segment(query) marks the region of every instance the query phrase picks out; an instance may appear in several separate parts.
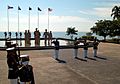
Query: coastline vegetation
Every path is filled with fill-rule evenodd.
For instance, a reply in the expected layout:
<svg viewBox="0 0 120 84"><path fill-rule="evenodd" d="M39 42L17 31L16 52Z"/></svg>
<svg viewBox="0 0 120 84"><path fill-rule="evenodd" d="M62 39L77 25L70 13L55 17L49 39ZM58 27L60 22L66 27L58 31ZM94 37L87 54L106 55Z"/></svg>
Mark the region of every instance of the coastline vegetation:
<svg viewBox="0 0 120 84"><path fill-rule="evenodd" d="M120 6L114 6L112 10L111 17L113 17L113 20L99 20L95 23L95 27L94 25L91 29L90 27L91 32L96 34L97 35L105 37L104 38L103 42L104 41L115 43L120 43ZM117 37L119 38L110 39L106 40L106 38L107 36L112 37Z"/></svg>

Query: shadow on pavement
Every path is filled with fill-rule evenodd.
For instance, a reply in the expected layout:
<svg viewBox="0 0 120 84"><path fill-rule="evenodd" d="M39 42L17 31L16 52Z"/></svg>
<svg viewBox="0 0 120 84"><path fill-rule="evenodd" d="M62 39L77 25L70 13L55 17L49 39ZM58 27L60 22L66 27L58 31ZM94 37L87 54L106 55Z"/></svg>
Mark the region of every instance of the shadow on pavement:
<svg viewBox="0 0 120 84"><path fill-rule="evenodd" d="M107 60L107 58L99 57L100 56L95 56L95 58L102 59L103 60Z"/></svg>
<svg viewBox="0 0 120 84"><path fill-rule="evenodd" d="M58 61L58 63L66 63L66 61L59 59L54 59Z"/></svg>
<svg viewBox="0 0 120 84"><path fill-rule="evenodd" d="M80 58L76 57L75 58L75 59L87 62L87 60L85 59Z"/></svg>
<svg viewBox="0 0 120 84"><path fill-rule="evenodd" d="M86 58L92 60L97 61L95 58L88 57Z"/></svg>

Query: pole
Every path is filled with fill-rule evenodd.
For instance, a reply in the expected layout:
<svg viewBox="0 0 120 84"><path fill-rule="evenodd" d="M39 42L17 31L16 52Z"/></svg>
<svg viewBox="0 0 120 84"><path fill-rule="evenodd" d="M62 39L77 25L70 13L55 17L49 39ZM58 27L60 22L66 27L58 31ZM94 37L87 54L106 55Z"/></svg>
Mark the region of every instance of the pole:
<svg viewBox="0 0 120 84"><path fill-rule="evenodd" d="M38 30L39 28L39 10L38 12Z"/></svg>
<svg viewBox="0 0 120 84"><path fill-rule="evenodd" d="M8 25L8 35L9 35L9 9L7 7L7 13ZM8 37L9 37L9 36L8 36Z"/></svg>
<svg viewBox="0 0 120 84"><path fill-rule="evenodd" d="M19 8L18 11L18 38L20 38L19 33ZM19 47L19 41L17 41L18 45Z"/></svg>
<svg viewBox="0 0 120 84"><path fill-rule="evenodd" d="M18 35L19 33L19 9L18 11Z"/></svg>
<svg viewBox="0 0 120 84"><path fill-rule="evenodd" d="M48 33L49 31L49 9L48 11Z"/></svg>
<svg viewBox="0 0 120 84"><path fill-rule="evenodd" d="M28 25L30 31L30 9L29 11L29 24Z"/></svg>

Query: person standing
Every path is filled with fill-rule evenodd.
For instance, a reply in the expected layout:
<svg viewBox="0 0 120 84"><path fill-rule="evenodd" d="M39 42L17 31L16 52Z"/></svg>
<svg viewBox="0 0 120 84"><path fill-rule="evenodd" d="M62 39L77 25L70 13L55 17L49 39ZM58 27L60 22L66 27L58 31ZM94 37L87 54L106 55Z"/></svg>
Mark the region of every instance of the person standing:
<svg viewBox="0 0 120 84"><path fill-rule="evenodd" d="M54 58L57 60L58 60L59 52L59 48L60 48L58 39L56 37L56 40L52 42L54 45L55 54Z"/></svg>
<svg viewBox="0 0 120 84"><path fill-rule="evenodd" d="M18 42L19 38L18 40L18 34L19 33L15 32L16 38L16 42L19 46Z"/></svg>
<svg viewBox="0 0 120 84"><path fill-rule="evenodd" d="M97 38L95 38L93 44L93 56L96 57L97 57L97 53L99 41L98 42Z"/></svg>
<svg viewBox="0 0 120 84"><path fill-rule="evenodd" d="M22 36L22 32L18 33L20 34L20 46L22 46L22 41L21 40Z"/></svg>
<svg viewBox="0 0 120 84"><path fill-rule="evenodd" d="M11 32L9 32L9 37L11 40Z"/></svg>
<svg viewBox="0 0 120 84"><path fill-rule="evenodd" d="M45 46L47 46L48 34L47 29L45 29L45 31L43 35L45 41L44 42Z"/></svg>
<svg viewBox="0 0 120 84"><path fill-rule="evenodd" d="M27 30L25 30L24 37L25 35L24 39L25 37L25 46L26 48L28 41L27 43L28 39Z"/></svg>
<svg viewBox="0 0 120 84"><path fill-rule="evenodd" d="M84 49L83 54L84 58L87 58L88 56L88 44L86 39L85 38L84 45Z"/></svg>
<svg viewBox="0 0 120 84"><path fill-rule="evenodd" d="M20 56L21 60L21 66L18 73L19 75L20 80L20 84L35 84L33 71L33 67L30 65L29 64L29 56L27 55L22 55Z"/></svg>
<svg viewBox="0 0 120 84"><path fill-rule="evenodd" d="M5 38L5 45L6 47L7 37L7 32L4 32Z"/></svg>
<svg viewBox="0 0 120 84"><path fill-rule="evenodd" d="M78 52L78 44L80 43L77 39L77 38L76 36L74 43L74 58L77 58Z"/></svg>
<svg viewBox="0 0 120 84"><path fill-rule="evenodd" d="M13 47L5 49L7 50L7 58L8 72L8 79L10 79L10 84L18 84L18 73L19 69L18 68L19 64L19 60L17 55L16 52L15 48Z"/></svg>
<svg viewBox="0 0 120 84"><path fill-rule="evenodd" d="M52 31L49 32L48 41L48 45L50 45L51 47L52 43L51 45L52 41L52 36L53 38L52 33Z"/></svg>
<svg viewBox="0 0 120 84"><path fill-rule="evenodd" d="M41 34L40 33L38 29L37 31L37 27L34 33L35 42L35 46L40 46L40 38Z"/></svg>
<svg viewBox="0 0 120 84"><path fill-rule="evenodd" d="M32 45L31 44L31 34L29 29L28 31L28 35L27 33L28 37L28 46Z"/></svg>

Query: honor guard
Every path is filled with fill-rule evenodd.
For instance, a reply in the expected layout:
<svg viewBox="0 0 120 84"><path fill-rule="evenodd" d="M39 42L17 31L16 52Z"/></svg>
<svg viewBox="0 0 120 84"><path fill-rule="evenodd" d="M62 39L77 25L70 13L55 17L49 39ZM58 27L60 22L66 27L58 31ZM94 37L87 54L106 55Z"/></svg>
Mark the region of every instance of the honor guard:
<svg viewBox="0 0 120 84"><path fill-rule="evenodd" d="M99 41L98 42L97 38L95 38L93 44L93 56L96 57L97 57L97 53Z"/></svg>
<svg viewBox="0 0 120 84"><path fill-rule="evenodd" d="M80 43L77 39L77 38L76 36L74 43L74 58L77 58L78 52L78 44Z"/></svg>
<svg viewBox="0 0 120 84"><path fill-rule="evenodd" d="M87 58L88 48L88 43L87 43L85 38L84 45L84 49L83 54L84 58Z"/></svg>
<svg viewBox="0 0 120 84"><path fill-rule="evenodd" d="M55 53L55 57L53 57L57 60L58 60L59 48L60 48L58 39L57 39L51 43L55 44L54 45Z"/></svg>
<svg viewBox="0 0 120 84"><path fill-rule="evenodd" d="M22 66L21 67L19 70L19 72L20 84L35 84L34 79L33 68L30 64L29 66L29 56L27 55L21 55L20 57Z"/></svg>
<svg viewBox="0 0 120 84"><path fill-rule="evenodd" d="M16 52L15 54L15 49L13 46L12 48L8 48L6 49L7 51L7 57L8 71L8 79L10 79L10 84L18 84L18 70L19 72L18 65L19 65L18 62L18 58Z"/></svg>

